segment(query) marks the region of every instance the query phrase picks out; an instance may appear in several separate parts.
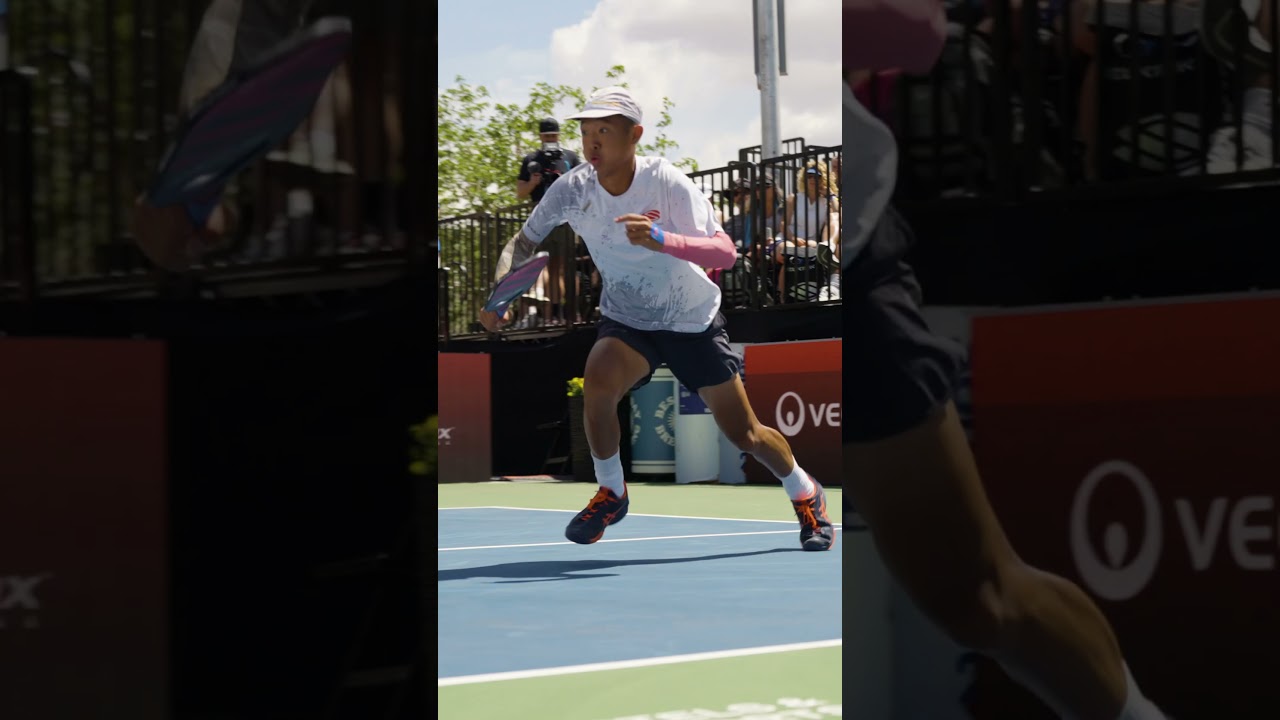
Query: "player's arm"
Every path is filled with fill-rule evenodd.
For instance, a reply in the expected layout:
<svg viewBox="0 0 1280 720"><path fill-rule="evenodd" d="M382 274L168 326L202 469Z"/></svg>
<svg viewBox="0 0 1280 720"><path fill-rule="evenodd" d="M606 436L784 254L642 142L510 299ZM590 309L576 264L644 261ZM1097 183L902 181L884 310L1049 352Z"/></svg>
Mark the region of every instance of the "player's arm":
<svg viewBox="0 0 1280 720"><path fill-rule="evenodd" d="M530 238L527 233L528 223L508 241L499 257L494 276L495 282L510 272L511 268L525 262L535 253L540 240L536 241ZM490 332L495 332L509 319L511 309L510 306L501 318L496 312L481 310L479 316L481 324Z"/></svg>
<svg viewBox="0 0 1280 720"><path fill-rule="evenodd" d="M558 182L547 188L547 194L525 221L525 225L507 242L498 258L498 268L494 270L493 278L496 282L518 265L529 259L552 231L564 223L564 213L572 201L572 192L566 183ZM480 310L480 322L490 333L495 331L509 318L484 310ZM507 313L512 313L508 306Z"/></svg>
<svg viewBox="0 0 1280 720"><path fill-rule="evenodd" d="M499 258L495 272L495 280L502 278L514 267L529 259L552 230L565 222L565 211L570 201L570 191L565 183L556 182L549 187L541 202L535 208L520 230L506 244Z"/></svg>
<svg viewBox="0 0 1280 720"><path fill-rule="evenodd" d="M188 53L178 97L178 110L185 118L232 73L255 55L272 47L300 25L309 5L310 0L215 0L207 6ZM220 195L202 206L194 203L186 206L156 207L147 202L144 195L139 195L134 202L131 221L133 236L143 253L154 263L171 271L184 271L201 258L208 249L222 237L234 233L238 219L231 203Z"/></svg>
<svg viewBox="0 0 1280 720"><path fill-rule="evenodd" d="M633 244L692 263L706 269L725 269L733 266L737 257L736 249L732 240L723 230L717 230L711 235L685 235L667 231L653 224L647 216L636 214L627 214L615 218L615 222L624 224L627 240Z"/></svg>
<svg viewBox="0 0 1280 720"><path fill-rule="evenodd" d="M651 249L708 269L725 269L733 267L737 259L737 251L734 242L715 219L712 204L689 178L668 162L664 168L668 190L668 202L671 220L670 227L677 232L654 226L648 235L657 246Z"/></svg>
<svg viewBox="0 0 1280 720"><path fill-rule="evenodd" d="M526 261L537 251L538 243L530 239L523 228L508 241L500 255L494 277L495 281L503 277L510 272L511 268L517 266Z"/></svg>
<svg viewBox="0 0 1280 720"><path fill-rule="evenodd" d="M896 141L891 130L863 106L847 85L843 88L844 100L843 127L843 153L842 162L846 168L857 168L856 172L846 172L842 178L842 196L846 199L841 208L841 254L843 263L851 263L865 246L875 225L890 202L896 184L898 157ZM843 210L850 210L849 223L843 222Z"/></svg>
<svg viewBox="0 0 1280 720"><path fill-rule="evenodd" d="M704 268L715 269L726 269L733 266L737 259L736 249L732 240L722 229L709 236L695 235L684 235L665 231L660 228L654 228L653 238L661 247L662 253L687 261Z"/></svg>
<svg viewBox="0 0 1280 720"><path fill-rule="evenodd" d="M197 262L211 244L234 229L236 215L218 196L212 209L195 206L175 206L171 208L156 208L141 195L134 200L132 221L133 237L142 251L153 263L173 272L183 272ZM205 11L187 54L187 60L178 94L178 112L184 118L189 117L198 103L218 87L232 70L238 34L244 21L238 5L231 0L215 0ZM207 215L207 220L196 221Z"/></svg>
<svg viewBox="0 0 1280 720"><path fill-rule="evenodd" d="M197 104L224 81L231 72L242 69L260 55L269 51L301 27L313 2L308 0L214 0L206 8L188 54L179 93L179 110L184 116L189 114Z"/></svg>

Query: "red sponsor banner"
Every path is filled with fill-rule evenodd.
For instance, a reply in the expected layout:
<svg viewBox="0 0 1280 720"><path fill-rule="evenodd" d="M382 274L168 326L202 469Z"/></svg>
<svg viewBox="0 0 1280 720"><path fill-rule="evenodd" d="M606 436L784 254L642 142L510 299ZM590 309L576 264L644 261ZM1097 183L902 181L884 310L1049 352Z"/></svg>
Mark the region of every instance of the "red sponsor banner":
<svg viewBox="0 0 1280 720"><path fill-rule="evenodd" d="M841 438L842 406L842 343L839 339L772 344L748 345L745 349L745 385L750 402L760 422L779 431L786 437L799 464L826 486L842 486ZM746 463L746 478L749 483L777 484L778 480L767 468L752 459Z"/></svg>
<svg viewBox="0 0 1280 720"><path fill-rule="evenodd" d="M490 480L492 472L491 357L484 354L442 354L438 355L438 394L440 399L438 428L440 482L469 482Z"/></svg>
<svg viewBox="0 0 1280 720"><path fill-rule="evenodd" d="M973 389L977 457L991 498L1016 549L1030 563L1072 579L1088 592L1112 621L1128 661L1145 693L1173 717L1273 718L1280 711L1280 502L1280 319L1280 298L1175 303L980 317L974 320ZM978 718L1050 718L988 664L980 674L972 702Z"/></svg>
<svg viewBox="0 0 1280 720"><path fill-rule="evenodd" d="M168 604L166 478L166 351L163 343L138 341L0 340L0 715L27 720L118 717L152 720L168 716Z"/></svg>

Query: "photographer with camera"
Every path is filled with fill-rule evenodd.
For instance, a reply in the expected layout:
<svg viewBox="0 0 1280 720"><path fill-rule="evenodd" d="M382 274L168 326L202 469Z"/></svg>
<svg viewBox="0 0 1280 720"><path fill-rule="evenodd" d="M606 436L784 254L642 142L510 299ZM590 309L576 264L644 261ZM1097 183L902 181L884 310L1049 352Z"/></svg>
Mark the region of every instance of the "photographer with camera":
<svg viewBox="0 0 1280 720"><path fill-rule="evenodd" d="M517 182L517 197L522 200L530 199L535 207L539 203L549 187L560 177L583 162L574 152L560 145L559 124L554 118L544 118L539 124L540 149L523 156ZM564 258L575 256L576 244L573 233L567 224L552 231L545 245L551 256L548 266L535 288L545 287L550 306L543 318L544 323L564 322L563 303L567 276Z"/></svg>
<svg viewBox="0 0 1280 720"><path fill-rule="evenodd" d="M517 197L522 200L530 198L535 205L540 202L548 187L562 175L581 163L580 159L573 151L561 146L559 140L559 124L554 118L546 118L539 122L539 130L541 145L539 150L526 154L522 161L517 184Z"/></svg>

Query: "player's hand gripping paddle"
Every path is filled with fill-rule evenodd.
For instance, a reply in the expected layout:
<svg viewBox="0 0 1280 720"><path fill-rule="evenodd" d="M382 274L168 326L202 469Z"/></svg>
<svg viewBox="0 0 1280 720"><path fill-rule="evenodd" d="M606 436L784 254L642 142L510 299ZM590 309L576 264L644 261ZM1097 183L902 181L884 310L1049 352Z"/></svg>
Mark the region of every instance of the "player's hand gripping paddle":
<svg viewBox="0 0 1280 720"><path fill-rule="evenodd" d="M535 254L527 260L513 268L497 282L483 309L488 312L494 312L500 317L504 316L508 308L513 301L533 287L542 271L546 268L549 261L549 252L543 251Z"/></svg>
<svg viewBox="0 0 1280 720"><path fill-rule="evenodd" d="M323 18L275 48L271 53L243 71L231 75L190 113L164 157L144 200L155 207L186 205L196 227L203 227L230 179L283 143L310 114L328 78L347 55L351 42L351 22L343 18Z"/></svg>

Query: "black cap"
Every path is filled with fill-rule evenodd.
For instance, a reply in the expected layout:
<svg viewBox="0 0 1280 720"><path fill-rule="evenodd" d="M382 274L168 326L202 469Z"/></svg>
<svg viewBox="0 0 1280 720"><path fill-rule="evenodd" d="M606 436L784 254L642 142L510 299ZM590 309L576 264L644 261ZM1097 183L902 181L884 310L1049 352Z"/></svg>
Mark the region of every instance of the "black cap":
<svg viewBox="0 0 1280 720"><path fill-rule="evenodd" d="M559 133L559 123L553 118L545 118L539 122L539 133Z"/></svg>
<svg viewBox="0 0 1280 720"><path fill-rule="evenodd" d="M755 178L754 184L745 177L739 177L731 182L730 188L735 191L747 191L758 188L765 187L774 187L775 183L773 178L770 174L762 173Z"/></svg>

